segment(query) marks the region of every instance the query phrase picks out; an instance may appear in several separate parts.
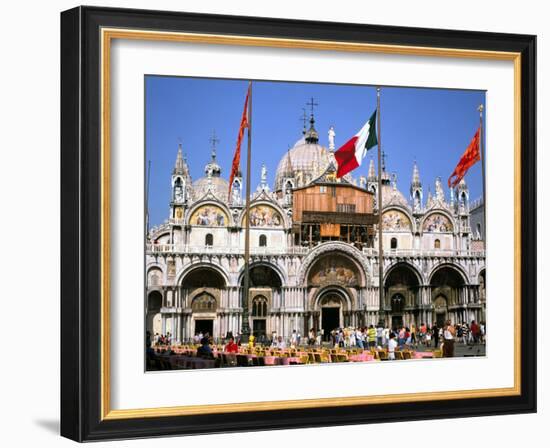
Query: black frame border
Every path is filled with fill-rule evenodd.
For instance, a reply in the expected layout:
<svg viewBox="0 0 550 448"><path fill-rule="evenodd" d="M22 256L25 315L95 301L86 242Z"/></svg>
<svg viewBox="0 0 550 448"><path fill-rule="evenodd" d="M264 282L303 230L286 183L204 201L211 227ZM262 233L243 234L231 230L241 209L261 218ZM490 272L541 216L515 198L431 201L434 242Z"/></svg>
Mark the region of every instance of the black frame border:
<svg viewBox="0 0 550 448"><path fill-rule="evenodd" d="M526 35L309 21L95 7L78 7L61 13L61 326L61 435L76 441L139 438L147 437L373 423L395 421L464 417L536 412L537 371L536 346L537 255L536 244L536 36ZM101 219L100 148L101 62L100 31L102 27L298 39L305 39L512 52L521 53L521 375L521 395L500 397L332 407L182 416L111 420L101 420L101 311L101 255L100 251Z"/></svg>

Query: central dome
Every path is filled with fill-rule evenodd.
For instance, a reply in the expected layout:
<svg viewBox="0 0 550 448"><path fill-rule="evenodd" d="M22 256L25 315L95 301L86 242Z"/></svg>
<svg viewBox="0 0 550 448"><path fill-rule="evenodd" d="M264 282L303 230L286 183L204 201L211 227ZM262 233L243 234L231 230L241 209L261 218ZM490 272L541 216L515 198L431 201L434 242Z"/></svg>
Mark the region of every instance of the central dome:
<svg viewBox="0 0 550 448"><path fill-rule="evenodd" d="M302 138L283 156L278 165L275 178L275 190L281 190L285 178L294 178L295 182L295 188L303 187L323 174L326 170L331 160L331 154L329 150L315 142L309 142Z"/></svg>
<svg viewBox="0 0 550 448"><path fill-rule="evenodd" d="M204 196L209 192L210 192L219 199L224 201L227 197L229 190L229 185L228 181L221 177L217 176L213 176L211 177L204 177L197 180L193 183L193 187L195 199L200 199Z"/></svg>
<svg viewBox="0 0 550 448"><path fill-rule="evenodd" d="M219 199L222 200L227 197L229 190L229 182L223 178L221 176L222 169L216 160L216 153L214 148L211 155L211 160L205 166L204 173L205 171L205 176L197 180L193 183L193 187L195 199L199 199L201 198L210 192Z"/></svg>

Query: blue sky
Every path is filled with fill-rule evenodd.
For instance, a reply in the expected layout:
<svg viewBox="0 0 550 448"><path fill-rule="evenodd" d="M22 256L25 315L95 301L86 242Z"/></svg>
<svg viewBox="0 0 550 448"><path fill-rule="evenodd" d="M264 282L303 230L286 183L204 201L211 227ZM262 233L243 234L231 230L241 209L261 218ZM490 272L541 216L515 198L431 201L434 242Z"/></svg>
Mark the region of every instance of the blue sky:
<svg viewBox="0 0 550 448"><path fill-rule="evenodd" d="M222 168L222 177L228 178L245 97L248 81L174 77L147 76L145 81L146 97L146 160L151 160L151 171L149 201L151 225L162 223L168 217L170 194L170 178L177 152L178 141L182 142L193 180L204 176L204 166L210 159L211 146L210 139L214 129L219 140L217 147L217 159ZM418 163L426 200L429 187L433 194L435 178L441 176L448 198L447 179L479 126L478 106L485 103L485 91L475 91L395 87L383 87L381 95L381 133L382 147L387 156L386 169L397 174L398 188L408 197L409 187L414 159ZM309 118L310 108L306 104L312 96L318 104L314 110L317 129L322 146L328 146L328 129L332 124L335 128L337 149L358 131L376 108L376 87L364 86L259 81L253 83L252 192L259 182L261 164L265 163L268 170L268 180L272 186L278 161L301 136L303 108L307 111ZM466 175L471 200L482 196L481 164L477 163ZM353 172L354 177L366 175L370 157L376 158L376 147L370 150L362 166ZM245 168L246 135L241 160L243 172Z"/></svg>

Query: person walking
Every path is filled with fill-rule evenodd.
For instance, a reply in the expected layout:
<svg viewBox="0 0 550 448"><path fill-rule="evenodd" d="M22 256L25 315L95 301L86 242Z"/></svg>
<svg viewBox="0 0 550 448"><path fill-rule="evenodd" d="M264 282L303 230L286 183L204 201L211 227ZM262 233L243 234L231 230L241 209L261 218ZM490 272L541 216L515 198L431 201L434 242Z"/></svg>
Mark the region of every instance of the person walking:
<svg viewBox="0 0 550 448"><path fill-rule="evenodd" d="M360 349L364 349L363 338L364 338L363 333L360 327L356 328L355 337L357 345Z"/></svg>
<svg viewBox="0 0 550 448"><path fill-rule="evenodd" d="M456 328L452 325L450 320L447 320L443 329L443 357L454 357L454 338L456 334Z"/></svg>
<svg viewBox="0 0 550 448"><path fill-rule="evenodd" d="M479 327L475 320L472 320L471 323L470 327L470 331L472 336L473 342L475 344L479 343L479 336L480 330L479 332Z"/></svg>
<svg viewBox="0 0 550 448"><path fill-rule="evenodd" d="M297 334L296 330L293 330L291 337L291 347L296 347L297 345Z"/></svg>
<svg viewBox="0 0 550 448"><path fill-rule="evenodd" d="M384 336L384 327L381 321L380 320L376 329L376 338L377 336L376 345L379 346L383 346L384 344L384 340L383 342Z"/></svg>
<svg viewBox="0 0 550 448"><path fill-rule="evenodd" d="M432 332L432 338L434 343L433 347L437 348L439 344L439 329L436 323L434 323L431 330Z"/></svg>
<svg viewBox="0 0 550 448"><path fill-rule="evenodd" d="M397 343L395 339L396 334L392 332L389 337L388 346L388 359L391 360L395 360L395 350L397 346Z"/></svg>
<svg viewBox="0 0 550 448"><path fill-rule="evenodd" d="M383 333L382 343L382 347L386 346L387 342L388 343L390 335L390 330L389 326L385 326Z"/></svg>
<svg viewBox="0 0 550 448"><path fill-rule="evenodd" d="M375 327L374 329L374 325L371 324L369 327L367 334L368 334L368 344L370 348L374 348L376 344L377 333Z"/></svg>

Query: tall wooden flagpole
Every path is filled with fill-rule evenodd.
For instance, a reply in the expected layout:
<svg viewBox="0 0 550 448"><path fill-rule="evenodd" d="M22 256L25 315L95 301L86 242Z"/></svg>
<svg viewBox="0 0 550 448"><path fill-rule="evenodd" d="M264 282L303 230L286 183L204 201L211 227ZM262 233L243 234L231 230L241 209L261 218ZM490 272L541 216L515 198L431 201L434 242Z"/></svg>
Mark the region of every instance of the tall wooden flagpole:
<svg viewBox="0 0 550 448"><path fill-rule="evenodd" d="M478 107L480 123L479 125L480 133L480 154L482 170L482 189L483 211L483 233L484 249L486 249L486 237L487 233L486 230L487 226L486 215L486 192L485 169L485 150L484 139L483 116L483 112L484 108L482 104Z"/></svg>
<svg viewBox="0 0 550 448"><path fill-rule="evenodd" d="M377 91L377 133L378 173L378 186L377 190L378 200L378 244L379 286L379 322L385 321L384 304L384 291L383 272L384 270L382 230L382 156L380 106L380 96L381 90L378 86Z"/></svg>
<svg viewBox="0 0 550 448"><path fill-rule="evenodd" d="M246 169L246 189L245 212L245 238L244 261L244 277L243 281L242 308L241 343L248 343L250 332L248 308L249 300L250 277L249 272L250 244L250 197L251 183L250 179L251 175L251 154L252 102L252 82L249 82L248 117L247 116L248 134L247 156Z"/></svg>

